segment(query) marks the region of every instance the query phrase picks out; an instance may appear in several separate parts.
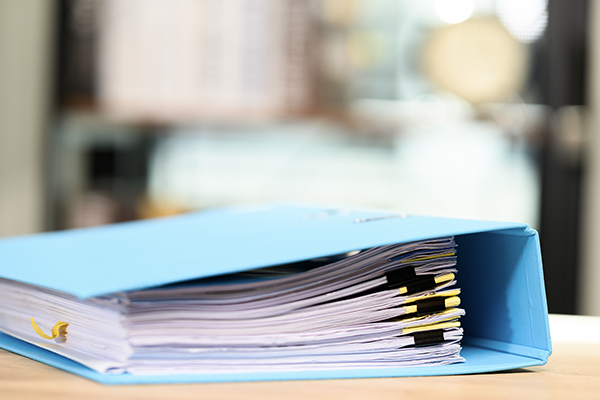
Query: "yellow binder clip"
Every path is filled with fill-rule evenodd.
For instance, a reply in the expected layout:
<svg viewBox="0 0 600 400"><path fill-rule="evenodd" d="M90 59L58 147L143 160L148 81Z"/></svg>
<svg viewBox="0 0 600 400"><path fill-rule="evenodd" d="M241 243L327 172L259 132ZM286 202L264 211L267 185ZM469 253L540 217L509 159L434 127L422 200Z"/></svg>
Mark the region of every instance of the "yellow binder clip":
<svg viewBox="0 0 600 400"><path fill-rule="evenodd" d="M57 322L52 329L52 336L48 335L41 330L37 325L32 316L31 323L33 328L36 333L43 338L48 339L54 339L58 338L63 340L62 341L66 340L66 328L69 324L65 322L61 321Z"/></svg>

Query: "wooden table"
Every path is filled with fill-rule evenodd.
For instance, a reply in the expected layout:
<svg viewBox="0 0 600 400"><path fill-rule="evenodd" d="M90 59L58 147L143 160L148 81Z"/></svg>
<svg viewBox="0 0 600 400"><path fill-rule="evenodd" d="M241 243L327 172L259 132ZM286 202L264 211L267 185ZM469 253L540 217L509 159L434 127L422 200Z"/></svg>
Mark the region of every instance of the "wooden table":
<svg viewBox="0 0 600 400"><path fill-rule="evenodd" d="M8 352L0 350L0 399L42 399L46 400L93 399L196 399L200 398L221 399L237 398L252 399L296 399L309 400L341 398L346 399L377 399L381 398L400 399L506 399L600 399L600 317L581 317L550 315L554 352L547 365L505 372L462 376L301 381L170 385L105 386Z"/></svg>

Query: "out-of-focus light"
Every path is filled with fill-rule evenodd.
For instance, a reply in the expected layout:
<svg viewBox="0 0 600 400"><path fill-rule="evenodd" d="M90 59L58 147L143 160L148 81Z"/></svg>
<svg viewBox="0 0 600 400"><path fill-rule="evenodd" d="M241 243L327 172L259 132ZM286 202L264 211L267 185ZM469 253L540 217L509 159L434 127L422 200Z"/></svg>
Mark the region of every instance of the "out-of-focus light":
<svg viewBox="0 0 600 400"><path fill-rule="evenodd" d="M355 67L361 70L367 70L376 66L381 62L385 53L385 43L381 36L377 31L371 30L364 30L350 34L347 41L347 49L349 58L353 65Z"/></svg>
<svg viewBox="0 0 600 400"><path fill-rule="evenodd" d="M416 127L425 130L433 129L442 125L446 118L446 108L444 103L438 96L432 95L422 95L413 100L411 110L411 120Z"/></svg>
<svg viewBox="0 0 600 400"><path fill-rule="evenodd" d="M523 133L529 121L529 112L524 100L517 94L514 94L513 96L493 109L492 115L498 126L507 132L515 134Z"/></svg>
<svg viewBox="0 0 600 400"><path fill-rule="evenodd" d="M321 3L321 14L323 19L334 26L346 26L352 24L357 18L360 13L359 4L357 0L326 0Z"/></svg>
<svg viewBox="0 0 600 400"><path fill-rule="evenodd" d="M530 43L534 42L541 37L547 25L548 19L547 4L547 0L497 0L496 5L496 12L501 22L511 34L518 40L524 43Z"/></svg>
<svg viewBox="0 0 600 400"><path fill-rule="evenodd" d="M473 12L474 6L473 0L436 0L436 10L440 18L445 22L455 24L464 21L470 17Z"/></svg>
<svg viewBox="0 0 600 400"><path fill-rule="evenodd" d="M449 25L433 30L422 50L422 68L427 77L441 88L463 98L473 104L480 104L499 101L511 94L520 90L524 81L527 68L527 48L516 40L499 21L488 18L472 18L459 24Z"/></svg>

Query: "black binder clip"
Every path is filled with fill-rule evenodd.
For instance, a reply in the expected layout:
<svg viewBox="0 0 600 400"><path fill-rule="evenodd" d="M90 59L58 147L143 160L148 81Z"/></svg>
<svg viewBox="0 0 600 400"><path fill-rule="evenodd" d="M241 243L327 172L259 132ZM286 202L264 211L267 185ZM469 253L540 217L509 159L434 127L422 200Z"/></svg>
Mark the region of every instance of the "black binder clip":
<svg viewBox="0 0 600 400"><path fill-rule="evenodd" d="M421 316L435 313L445 311L447 308L456 307L460 304L460 298L456 296L446 297L442 297L438 296L427 299L420 300L413 303L410 303L405 306L407 314L416 314L416 316Z"/></svg>
<svg viewBox="0 0 600 400"><path fill-rule="evenodd" d="M406 282L412 281L418 279L418 278L413 267L406 267L402 268L399 268L386 273L385 275L387 279L388 283L388 288L392 289L404 286Z"/></svg>
<svg viewBox="0 0 600 400"><path fill-rule="evenodd" d="M425 275L417 276L413 268L404 268L392 271L385 274L388 284L389 289L399 288L401 294L409 295L429 290L434 289L439 285L453 280L455 276L454 273L450 273L438 276L434 275Z"/></svg>
<svg viewBox="0 0 600 400"><path fill-rule="evenodd" d="M414 339L416 347L420 347L425 346L434 345L445 341L444 334L444 329L437 329L435 330L417 332L413 334Z"/></svg>

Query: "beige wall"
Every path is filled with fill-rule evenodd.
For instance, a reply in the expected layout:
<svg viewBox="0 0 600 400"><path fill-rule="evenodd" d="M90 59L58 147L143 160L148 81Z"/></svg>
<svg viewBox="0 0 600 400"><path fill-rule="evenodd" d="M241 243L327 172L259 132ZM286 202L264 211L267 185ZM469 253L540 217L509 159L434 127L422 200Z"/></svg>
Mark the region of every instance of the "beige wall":
<svg viewBox="0 0 600 400"><path fill-rule="evenodd" d="M0 236L4 236L28 233L42 230L44 226L44 142L49 120L50 88L53 71L53 23L56 2L44 0L0 0Z"/></svg>

